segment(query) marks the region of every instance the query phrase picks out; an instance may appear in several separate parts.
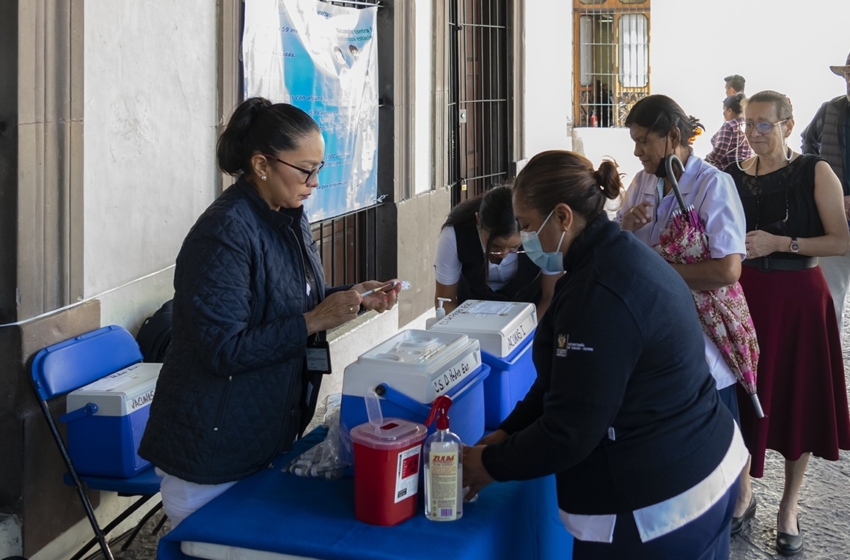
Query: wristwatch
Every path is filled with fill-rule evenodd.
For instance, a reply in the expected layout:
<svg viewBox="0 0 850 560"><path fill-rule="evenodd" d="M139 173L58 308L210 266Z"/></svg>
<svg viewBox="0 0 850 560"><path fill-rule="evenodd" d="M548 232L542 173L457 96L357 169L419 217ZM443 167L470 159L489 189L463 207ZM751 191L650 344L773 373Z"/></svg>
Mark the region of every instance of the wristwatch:
<svg viewBox="0 0 850 560"><path fill-rule="evenodd" d="M795 253L794 254L798 253L799 249L799 245L798 241L796 237L791 237L790 248L791 253Z"/></svg>

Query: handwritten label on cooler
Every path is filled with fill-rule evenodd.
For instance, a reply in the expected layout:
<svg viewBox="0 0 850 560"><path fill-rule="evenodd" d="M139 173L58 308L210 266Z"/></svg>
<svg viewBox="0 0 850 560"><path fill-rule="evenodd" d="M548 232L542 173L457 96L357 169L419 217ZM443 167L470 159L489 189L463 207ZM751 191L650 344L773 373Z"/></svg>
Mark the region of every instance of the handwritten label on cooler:
<svg viewBox="0 0 850 560"><path fill-rule="evenodd" d="M141 407L149 405L152 401L155 393L155 388L143 394L136 397L128 400L128 407L131 411Z"/></svg>
<svg viewBox="0 0 850 560"><path fill-rule="evenodd" d="M526 323L534 323L528 319L526 322L522 324L511 334L507 337L508 349L509 353L511 351L523 341L528 335L526 331Z"/></svg>
<svg viewBox="0 0 850 560"><path fill-rule="evenodd" d="M460 362L453 365L443 373L431 381L437 396L438 396L458 384L473 371L477 368L478 365L475 354L469 354Z"/></svg>

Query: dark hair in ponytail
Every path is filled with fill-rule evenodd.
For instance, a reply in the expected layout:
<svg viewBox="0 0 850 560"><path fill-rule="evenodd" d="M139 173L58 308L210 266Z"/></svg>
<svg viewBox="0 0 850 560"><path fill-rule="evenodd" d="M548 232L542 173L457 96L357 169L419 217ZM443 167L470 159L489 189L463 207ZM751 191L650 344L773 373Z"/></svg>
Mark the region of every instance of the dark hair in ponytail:
<svg viewBox="0 0 850 560"><path fill-rule="evenodd" d="M512 235L517 232L516 222L513 215L512 200L512 190L510 186L503 185L494 187L481 196L470 199L454 207L450 212L442 228L475 221L475 214L478 213L480 227L489 231L491 237L503 237Z"/></svg>
<svg viewBox="0 0 850 560"><path fill-rule="evenodd" d="M625 127L634 124L646 128L660 136L665 137L673 127L678 128L680 132L680 144L689 147L693 138L706 129L695 117L687 115L681 107L670 97L658 94L654 94L643 98L636 102L625 119Z"/></svg>
<svg viewBox="0 0 850 560"><path fill-rule="evenodd" d="M746 98L745 94L741 93L736 94L731 96L726 97L723 103L724 108L732 111L735 115L739 115L743 112L744 102Z"/></svg>
<svg viewBox="0 0 850 560"><path fill-rule="evenodd" d="M255 153L268 154L297 149L301 139L313 132L320 132L319 126L306 112L292 105L283 103L273 104L265 98L255 97L246 100L237 107L219 138L216 150L218 165L223 172L233 175L241 173L249 174L251 170L250 159Z"/></svg>
<svg viewBox="0 0 850 560"><path fill-rule="evenodd" d="M542 215L548 215L558 203L565 203L576 213L589 222L603 212L606 200L619 199L622 189L622 185L616 163L606 159L596 170L588 159L581 155L570 151L553 150L536 154L521 171L514 184L514 191L522 200L524 205L534 209Z"/></svg>

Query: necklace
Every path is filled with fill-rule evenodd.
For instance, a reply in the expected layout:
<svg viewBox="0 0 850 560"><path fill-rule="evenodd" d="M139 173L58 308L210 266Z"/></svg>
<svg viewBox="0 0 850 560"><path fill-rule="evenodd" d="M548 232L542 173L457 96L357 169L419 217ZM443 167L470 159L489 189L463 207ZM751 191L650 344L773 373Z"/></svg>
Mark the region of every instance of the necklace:
<svg viewBox="0 0 850 560"><path fill-rule="evenodd" d="M759 179L759 165L760 159L757 154L755 162L754 178L755 182L756 208L756 230L761 229L769 233L776 235L785 235L786 229L786 224L789 217L789 199L788 195L790 179L786 174L783 187L785 202L785 218L762 228L760 226L761 216L760 218L761 209ZM787 168L790 164L791 158L784 155L785 165L782 169Z"/></svg>

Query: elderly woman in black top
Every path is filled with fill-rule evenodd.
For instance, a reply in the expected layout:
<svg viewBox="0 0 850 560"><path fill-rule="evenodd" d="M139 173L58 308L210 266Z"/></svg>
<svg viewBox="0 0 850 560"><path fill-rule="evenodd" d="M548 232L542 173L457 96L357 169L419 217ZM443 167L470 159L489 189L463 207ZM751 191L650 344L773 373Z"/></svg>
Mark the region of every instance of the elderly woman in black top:
<svg viewBox="0 0 850 560"><path fill-rule="evenodd" d="M566 151L548 151L533 157L515 182L514 208L529 258L542 265L561 259L567 274L559 280L551 306L540 322L532 351L538 377L528 394L496 431L464 451L464 481L473 494L493 481L518 480L556 474L561 519L575 538L574 559L728 559L730 521L735 500L737 477L746 460L746 448L729 412L720 402L705 360L702 332L687 284L657 253L608 220L603 208L606 200L619 197L621 185L615 164L605 161L597 171L586 158Z"/></svg>
<svg viewBox="0 0 850 560"><path fill-rule="evenodd" d="M324 332L356 317L361 307L381 311L394 306L397 289L361 298L360 294L381 285L377 282L331 288L325 284L321 262L302 206L318 185L318 173L323 164L324 144L320 129L310 116L290 104L273 104L263 98L251 98L239 105L219 139L217 152L219 168L239 178L200 217L185 240L176 261L172 342L165 358L139 454L153 463L162 477L162 504L173 526L239 480L262 469L302 433L314 412L322 375L331 369Z"/></svg>
<svg viewBox="0 0 850 560"><path fill-rule="evenodd" d="M726 171L732 175L745 211L747 257L739 280L748 301L759 342L758 391L766 417L756 418L749 407L741 407L741 429L753 458L749 470L743 473L732 533L740 531L746 520L755 514L756 504L749 476L762 477L766 449L778 450L785 459L785 483L777 517L777 549L785 555L799 552L804 544L797 519L798 496L811 452L828 460L839 460L839 449L850 449L850 424L840 337L833 302L816 257L847 254L850 237L844 215L841 184L827 162L816 156L796 154L785 142L795 125L789 98L772 90L753 94L745 108L745 134L756 156L729 166Z"/></svg>

